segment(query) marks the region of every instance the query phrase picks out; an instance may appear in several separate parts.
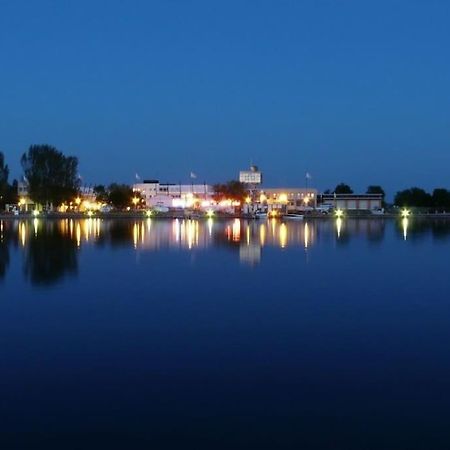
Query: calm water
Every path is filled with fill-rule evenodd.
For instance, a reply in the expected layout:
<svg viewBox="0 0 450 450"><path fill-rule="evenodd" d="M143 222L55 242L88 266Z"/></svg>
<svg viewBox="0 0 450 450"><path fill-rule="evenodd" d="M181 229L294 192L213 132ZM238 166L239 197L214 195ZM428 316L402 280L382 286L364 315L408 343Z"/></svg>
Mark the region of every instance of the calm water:
<svg viewBox="0 0 450 450"><path fill-rule="evenodd" d="M65 439L112 439L117 442L148 443L146 448L309 449L450 449L450 221L404 222L391 220L325 221L299 223L227 221L103 221L91 219L83 221L1 221L0 267L0 436L21 442L55 436Z"/></svg>

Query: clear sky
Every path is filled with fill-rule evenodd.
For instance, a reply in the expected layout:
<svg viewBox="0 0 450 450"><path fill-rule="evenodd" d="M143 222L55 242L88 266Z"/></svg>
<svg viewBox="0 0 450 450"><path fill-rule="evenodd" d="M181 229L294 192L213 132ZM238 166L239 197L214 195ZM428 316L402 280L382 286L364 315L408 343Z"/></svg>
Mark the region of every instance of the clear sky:
<svg viewBox="0 0 450 450"><path fill-rule="evenodd" d="M450 0L312 0L198 1L192 0L128 1L0 0L0 145L15 176L20 174L19 156L33 143L48 143L80 158L80 172L86 183L118 181L133 183L136 172L142 177L185 182L193 170L201 181L215 182L237 177L237 171L255 162L263 170L267 186L303 185L306 170L313 175L312 183L320 189L331 188L343 180L359 191L376 182L391 192L414 184L429 188L450 185Z"/></svg>

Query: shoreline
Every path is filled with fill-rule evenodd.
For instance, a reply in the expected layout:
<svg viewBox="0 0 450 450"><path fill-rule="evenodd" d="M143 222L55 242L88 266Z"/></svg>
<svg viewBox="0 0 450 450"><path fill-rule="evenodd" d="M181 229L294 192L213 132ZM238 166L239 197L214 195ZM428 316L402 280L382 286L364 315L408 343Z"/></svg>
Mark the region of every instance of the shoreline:
<svg viewBox="0 0 450 450"><path fill-rule="evenodd" d="M253 220L261 222L268 218L257 218L246 215L231 215L215 214L212 218L205 215L185 215L174 213L158 213L148 216L143 213L134 213L127 212L119 213L115 213L95 213L90 216L82 213L61 213L39 214L38 216L28 213L18 215L6 214L0 214L0 220L9 220L7 221L40 219L45 220L59 220L72 219L76 220L87 219L118 220L142 220L146 219L165 220L172 220L176 219L183 220L207 220L211 218L217 220L230 220L234 219L247 220ZM382 215L368 214L344 214L343 219L368 219L372 220L395 219L402 219L402 215L391 213L386 213ZM408 218L427 219L450 219L450 213L415 213ZM304 220L324 220L337 219L334 214L325 215L323 214L309 214L304 217ZM281 220L283 216L279 216L275 219Z"/></svg>

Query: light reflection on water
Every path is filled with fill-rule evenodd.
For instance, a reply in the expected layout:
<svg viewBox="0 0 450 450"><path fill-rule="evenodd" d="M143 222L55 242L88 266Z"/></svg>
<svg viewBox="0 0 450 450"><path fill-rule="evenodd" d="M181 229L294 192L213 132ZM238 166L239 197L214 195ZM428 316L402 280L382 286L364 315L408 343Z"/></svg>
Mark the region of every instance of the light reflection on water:
<svg viewBox="0 0 450 450"><path fill-rule="evenodd" d="M391 231L388 235L413 242L430 233L437 240L450 236L450 221L442 220L432 220L422 221L406 218L397 220L336 218L320 220L306 220L302 222L285 222L275 219L260 221L234 220L182 220L178 219L166 220L149 218L141 220L103 220L98 218L51 220L35 219L29 220L0 221L0 236L2 249L0 254L1 274L5 274L9 259L9 246L15 242L26 254L27 273L31 275L36 274L32 269L34 259L46 267L54 264L53 260L59 260L62 264L65 258L63 252L68 252L68 258L72 271L76 266L76 251L86 246L129 246L138 251L156 251L166 248L186 250L203 250L216 246L223 246L238 250L239 260L245 264L254 265L261 262L264 248L269 247L277 248L281 251L298 248L313 251L318 242L333 242L337 245L344 246L352 239L362 238L372 243L382 242L385 238L387 225ZM39 276L31 276L31 280L39 280Z"/></svg>
<svg viewBox="0 0 450 450"><path fill-rule="evenodd" d="M112 243L131 241L135 249L157 249L163 247L178 247L187 249L204 248L222 240L243 245L276 246L283 248L295 246L314 247L318 233L329 234L334 228L336 240L347 238L351 236L364 235L369 239L382 238L385 232L386 221L378 219L347 219L311 220L300 222L285 222L275 219L264 221L250 221L235 219L231 221L181 219L168 220L148 219L135 221L131 220L103 220L98 218L80 219L46 220L36 218L31 220L0 221L0 240L4 240L5 229L8 235L16 233L22 247L26 247L32 236L37 237L42 233L58 233L66 239L75 241L78 247L94 242L108 240ZM410 232L419 235L428 230L437 235L443 235L450 226L450 221L443 220L425 221L414 223L410 218L402 218L400 222L395 222L395 229L400 230L404 241Z"/></svg>
<svg viewBox="0 0 450 450"><path fill-rule="evenodd" d="M422 448L447 448L450 401L449 377L450 303L445 294L448 290L447 261L450 242L450 220L354 219L343 217L300 222L227 220L166 220L153 218L140 220L0 220L0 330L2 334L2 429L57 429L104 429L106 416L112 430L129 427L168 435L179 429L182 436L203 435L206 423L213 423L213 433L247 442L254 436L255 423L271 437L285 437L291 443L310 432L313 444L325 429L341 431L343 441L357 432L363 441L356 448L384 448L397 435L397 444L419 429L427 443ZM429 431L438 424L446 445L429 445ZM239 410L246 419L239 424L230 419ZM380 430L388 430L380 443L371 445ZM267 448L263 441L245 448ZM295 448L329 448L313 445L297 445ZM388 448L415 448L409 445L393 445ZM403 428L390 427L403 420ZM223 448L244 448L230 444Z"/></svg>

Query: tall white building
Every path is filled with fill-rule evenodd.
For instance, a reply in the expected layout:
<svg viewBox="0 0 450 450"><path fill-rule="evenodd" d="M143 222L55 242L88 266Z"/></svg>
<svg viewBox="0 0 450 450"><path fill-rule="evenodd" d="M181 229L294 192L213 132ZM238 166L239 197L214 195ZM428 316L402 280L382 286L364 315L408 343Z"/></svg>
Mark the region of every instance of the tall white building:
<svg viewBox="0 0 450 450"><path fill-rule="evenodd" d="M253 186L260 185L262 182L262 172L258 170L257 166L252 165L248 171L240 171L239 174L239 181L242 183Z"/></svg>

